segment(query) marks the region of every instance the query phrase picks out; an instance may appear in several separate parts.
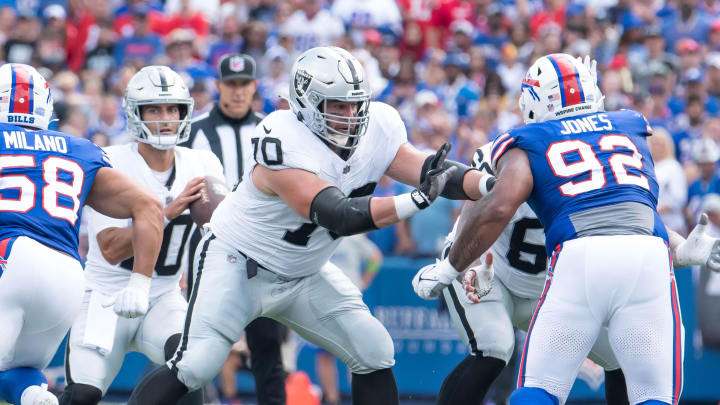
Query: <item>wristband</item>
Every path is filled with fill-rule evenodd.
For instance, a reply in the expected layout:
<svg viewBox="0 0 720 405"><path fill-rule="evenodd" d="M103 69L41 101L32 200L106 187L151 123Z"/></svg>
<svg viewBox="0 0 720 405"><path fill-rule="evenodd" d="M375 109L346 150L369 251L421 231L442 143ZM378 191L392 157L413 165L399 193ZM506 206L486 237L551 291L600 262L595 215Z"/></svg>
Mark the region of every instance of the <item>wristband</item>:
<svg viewBox="0 0 720 405"><path fill-rule="evenodd" d="M399 220L405 219L413 215L423 209L428 207L430 204L426 197L417 189L409 193L403 194L393 197L396 211Z"/></svg>
<svg viewBox="0 0 720 405"><path fill-rule="evenodd" d="M461 274L451 265L449 257L444 259L437 264L438 275L439 281L443 284L449 285L454 280Z"/></svg>
<svg viewBox="0 0 720 405"><path fill-rule="evenodd" d="M496 177L488 174L483 173L480 180L478 185L480 193L484 196L488 194L493 188L496 181Z"/></svg>

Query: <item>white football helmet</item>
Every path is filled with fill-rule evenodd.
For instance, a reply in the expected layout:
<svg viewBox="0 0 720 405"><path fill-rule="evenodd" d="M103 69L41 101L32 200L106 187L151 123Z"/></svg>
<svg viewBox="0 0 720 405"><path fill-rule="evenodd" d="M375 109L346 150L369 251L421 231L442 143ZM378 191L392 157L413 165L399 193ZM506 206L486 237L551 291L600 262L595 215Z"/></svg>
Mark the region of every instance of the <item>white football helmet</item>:
<svg viewBox="0 0 720 405"><path fill-rule="evenodd" d="M359 139L365 134L369 120L369 106L371 95L371 89L363 67L357 59L344 49L332 46L311 48L300 55L291 70L291 81L289 91L289 99L291 108L298 118L315 134L331 145L351 152L357 147ZM352 118L325 113L327 100L338 100L357 103L357 113ZM347 124L348 130L339 131L329 126L328 123Z"/></svg>
<svg viewBox="0 0 720 405"><path fill-rule="evenodd" d="M42 75L34 67L24 64L10 63L0 66L0 122L35 128L44 130L48 128L53 112L53 101L49 85Z"/></svg>
<svg viewBox="0 0 720 405"><path fill-rule="evenodd" d="M541 57L531 66L522 82L519 106L526 124L564 118L571 116L585 114L604 110L604 98L597 84L597 78L594 60L591 64L590 58L586 56L584 62L567 54L552 54Z"/></svg>
<svg viewBox="0 0 720 405"><path fill-rule="evenodd" d="M129 81L123 101L123 105L127 118L127 128L138 141L149 144L158 149L168 149L189 139L191 126L191 119L194 102L181 76L168 67L155 65L145 67L136 73ZM171 121L179 124L177 133L170 135L154 135L148 125L157 125L162 122L169 121L146 121L141 119L140 106L153 104L178 104L180 112L180 119L176 121Z"/></svg>

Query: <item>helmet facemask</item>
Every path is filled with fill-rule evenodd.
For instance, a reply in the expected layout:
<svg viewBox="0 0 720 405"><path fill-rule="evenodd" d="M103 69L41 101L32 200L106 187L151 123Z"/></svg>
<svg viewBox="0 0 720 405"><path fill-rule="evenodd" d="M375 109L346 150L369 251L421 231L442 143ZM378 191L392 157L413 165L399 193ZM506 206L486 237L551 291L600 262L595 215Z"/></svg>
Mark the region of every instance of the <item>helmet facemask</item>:
<svg viewBox="0 0 720 405"><path fill-rule="evenodd" d="M171 148L186 141L190 138L190 116L192 112L194 100L176 100L174 101L130 103L134 105L132 114L136 116L138 120L127 120L135 123L134 128L127 127L134 132L138 141L149 144L156 149L166 150ZM176 120L143 120L141 110L143 106L153 104L177 104L180 114L180 119ZM160 125L168 123L174 123L178 124L177 132L170 134L160 134ZM156 130L154 135L152 128ZM127 116L130 117L130 111Z"/></svg>
<svg viewBox="0 0 720 405"><path fill-rule="evenodd" d="M341 158L348 159L359 145L360 139L368 129L371 92L364 69L358 60L344 49L333 47L317 47L309 50L300 56L293 66L291 76L293 80L289 87L289 100L291 108L297 117L302 122L317 136L334 149ZM356 107L352 116L327 112L328 103L333 101L354 103Z"/></svg>
<svg viewBox="0 0 720 405"><path fill-rule="evenodd" d="M353 100L323 98L316 108L314 123L318 123L318 131L321 137L333 146L343 149L351 150L356 147L360 139L366 132L369 119L369 97L355 101L355 112L353 116L349 116L327 113L327 106L328 102L333 100L345 102L353 102ZM347 126L345 130L334 128L332 124L342 127Z"/></svg>
<svg viewBox="0 0 720 405"><path fill-rule="evenodd" d="M132 132L137 140L150 145L157 149L166 150L188 140L190 135L192 113L195 101L190 97L189 92L181 77L167 67L151 66L143 69L135 75L128 86L124 102L124 108L127 116L128 130ZM140 111L142 106L154 105L165 104L177 105L179 110L179 120L144 120ZM176 123L178 127L177 132L170 134L160 134L161 124ZM155 135L151 129L157 129Z"/></svg>

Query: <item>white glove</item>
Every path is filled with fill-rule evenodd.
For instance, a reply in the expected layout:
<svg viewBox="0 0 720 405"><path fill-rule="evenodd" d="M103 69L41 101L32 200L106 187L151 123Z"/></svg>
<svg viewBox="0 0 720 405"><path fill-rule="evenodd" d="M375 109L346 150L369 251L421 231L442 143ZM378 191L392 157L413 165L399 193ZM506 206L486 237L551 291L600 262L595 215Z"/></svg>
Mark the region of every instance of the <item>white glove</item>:
<svg viewBox="0 0 720 405"><path fill-rule="evenodd" d="M112 306L115 313L120 316L128 318L135 318L143 315L147 312L149 305L149 292L151 284L151 278L141 274L133 272L126 287L117 294L109 298L103 303L103 307L108 307Z"/></svg>
<svg viewBox="0 0 720 405"><path fill-rule="evenodd" d="M591 60L589 55L586 55L584 59L580 57L577 57L577 60L581 63L585 65L585 66L590 72L594 82L595 83L597 84L597 64L596 60L593 59Z"/></svg>
<svg viewBox="0 0 720 405"><path fill-rule="evenodd" d="M491 290L492 286L492 280L494 276L493 259L492 253L488 253L486 257L485 261L482 265L469 268L463 275L462 283L466 296L474 303L479 303L481 298L488 294Z"/></svg>
<svg viewBox="0 0 720 405"><path fill-rule="evenodd" d="M701 214L699 222L689 235L686 240L677 247L675 254L674 263L681 267L693 265L703 265L708 267L715 272L720 272L720 239L711 237L705 234L708 222L708 217L706 213Z"/></svg>
<svg viewBox="0 0 720 405"><path fill-rule="evenodd" d="M448 258L441 261L436 259L436 263L425 266L418 271L412 281L413 288L415 292L420 298L428 300L434 299L438 297L444 288L448 286L453 280L461 275L450 263Z"/></svg>

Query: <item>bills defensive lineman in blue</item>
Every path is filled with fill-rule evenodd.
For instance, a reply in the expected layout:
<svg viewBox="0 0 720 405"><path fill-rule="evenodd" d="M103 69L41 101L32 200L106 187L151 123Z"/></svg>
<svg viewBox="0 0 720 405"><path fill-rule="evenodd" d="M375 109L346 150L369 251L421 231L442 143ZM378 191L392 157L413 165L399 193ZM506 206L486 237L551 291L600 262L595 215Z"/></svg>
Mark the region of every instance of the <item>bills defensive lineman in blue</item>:
<svg viewBox="0 0 720 405"><path fill-rule="evenodd" d="M50 361L80 308L84 285L83 272L78 256L78 230L82 208L86 203L104 214L119 218L133 218L138 227L133 233L133 240L141 247L139 261L135 261L134 272L151 273L160 248L162 223L160 204L151 194L111 167L105 153L87 140L47 129L53 110L51 93L45 79L31 66L19 64L7 64L0 68L0 398L12 404L31 405L57 405L57 398L46 390L46 381L41 371ZM123 303L133 291L126 288L116 297L116 303Z"/></svg>
<svg viewBox="0 0 720 405"><path fill-rule="evenodd" d="M492 165L499 177L491 193L478 203L467 204L462 214L465 219L447 260L440 262L416 283L415 290L421 297L430 298L449 275L456 276L492 245L521 204L527 201L544 227L547 253L550 258L546 283L529 327L520 367L518 389L511 398L511 404L562 404L566 400L580 366L603 327L607 327L610 344L625 374L630 403L677 403L682 387L682 325L668 247L668 235L656 211L658 187L646 139L652 132L643 115L633 111L604 112L593 64L586 58L585 63L564 54L553 54L538 59L530 68L523 82L520 105L526 125L499 137L492 147Z"/></svg>

